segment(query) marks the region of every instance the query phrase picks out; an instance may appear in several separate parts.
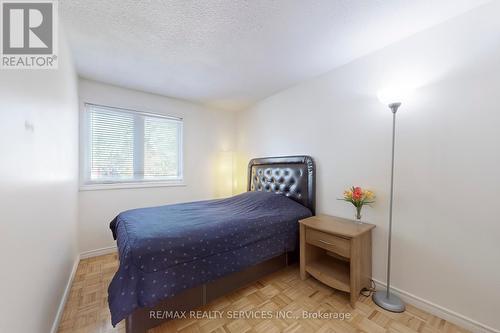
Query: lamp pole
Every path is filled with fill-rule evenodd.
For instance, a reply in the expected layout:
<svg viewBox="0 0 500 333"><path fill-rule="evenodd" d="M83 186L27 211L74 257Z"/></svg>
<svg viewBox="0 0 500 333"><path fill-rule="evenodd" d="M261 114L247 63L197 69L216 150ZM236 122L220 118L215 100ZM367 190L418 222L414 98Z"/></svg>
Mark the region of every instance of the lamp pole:
<svg viewBox="0 0 500 333"><path fill-rule="evenodd" d="M402 103L398 102L396 103L392 103L388 105L392 112L393 117L392 136L392 150L391 171L390 200L389 223L388 248L387 276L386 291L378 291L373 294L373 300L377 305L386 310L393 312L401 312L405 311L405 306L400 298L390 293L390 284L391 262L392 226L393 214L394 179L395 151L395 146L396 114Z"/></svg>

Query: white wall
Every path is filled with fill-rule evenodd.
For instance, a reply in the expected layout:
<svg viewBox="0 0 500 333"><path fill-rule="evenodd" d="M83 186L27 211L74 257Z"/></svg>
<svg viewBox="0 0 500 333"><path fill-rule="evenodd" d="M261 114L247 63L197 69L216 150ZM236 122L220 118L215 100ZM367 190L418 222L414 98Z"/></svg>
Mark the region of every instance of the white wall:
<svg viewBox="0 0 500 333"><path fill-rule="evenodd" d="M94 250L115 245L109 227L109 222L120 212L128 209L173 203L214 198L217 194L217 163L220 153L225 150L233 151L235 137L234 124L235 118L234 113L214 110L190 103L162 96L127 89L87 80L79 79L79 88L80 108L82 113L84 103L86 102L182 117L184 121L184 175L186 187L166 187L80 191L79 202L79 228L80 248L82 252Z"/></svg>
<svg viewBox="0 0 500 333"><path fill-rule="evenodd" d="M385 281L389 178L390 170L391 112L377 101L376 94L379 89L399 81L406 81L420 86L411 99L404 102L398 114L395 209L392 282L394 286L419 297L493 328L500 329L500 264L500 221L498 207L500 148L500 37L499 2L495 2L348 64L325 75L276 94L238 115L238 151L245 157L309 154L317 161L317 195L319 212L353 218L354 210L347 203L337 200L347 186L360 185L373 189L379 197L376 206L364 209L365 219L375 224L373 252L373 278Z"/></svg>
<svg viewBox="0 0 500 333"><path fill-rule="evenodd" d="M78 142L78 108L76 78L64 40L60 38L59 70L0 70L0 264L0 332L49 332L78 253L76 234L77 225L78 165L78 153L76 149Z"/></svg>

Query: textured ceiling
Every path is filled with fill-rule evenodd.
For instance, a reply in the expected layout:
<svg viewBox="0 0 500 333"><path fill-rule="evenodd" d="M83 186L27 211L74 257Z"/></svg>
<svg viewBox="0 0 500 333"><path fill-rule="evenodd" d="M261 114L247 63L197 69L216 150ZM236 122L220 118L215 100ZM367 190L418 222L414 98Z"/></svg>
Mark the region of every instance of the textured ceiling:
<svg viewBox="0 0 500 333"><path fill-rule="evenodd" d="M306 79L319 75L348 62L487 2L488 0L249 0L176 0L168 1L106 0L60 0L60 9L79 74L84 77L108 83L193 101L225 109L241 109L276 92Z"/></svg>

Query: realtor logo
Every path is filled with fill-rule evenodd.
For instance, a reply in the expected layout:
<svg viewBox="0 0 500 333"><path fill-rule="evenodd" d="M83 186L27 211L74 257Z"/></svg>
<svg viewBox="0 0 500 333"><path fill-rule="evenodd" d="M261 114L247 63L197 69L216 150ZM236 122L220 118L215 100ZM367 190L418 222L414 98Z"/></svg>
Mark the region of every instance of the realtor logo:
<svg viewBox="0 0 500 333"><path fill-rule="evenodd" d="M38 0L26 2L7 0L0 0L1 9L2 29L1 36L2 40L1 45L1 69L48 69L57 68L57 2L49 0L44 1Z"/></svg>

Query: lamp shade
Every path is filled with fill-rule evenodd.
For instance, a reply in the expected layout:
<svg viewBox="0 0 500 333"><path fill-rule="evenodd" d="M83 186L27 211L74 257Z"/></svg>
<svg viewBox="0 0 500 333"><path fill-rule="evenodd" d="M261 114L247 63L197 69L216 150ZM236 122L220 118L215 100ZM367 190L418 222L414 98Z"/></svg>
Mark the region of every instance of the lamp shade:
<svg viewBox="0 0 500 333"><path fill-rule="evenodd" d="M377 95L380 102L385 105L389 105L395 103L400 103L404 102L411 96L412 90L411 88L403 86L394 86L388 87L383 89L379 91Z"/></svg>
<svg viewBox="0 0 500 333"><path fill-rule="evenodd" d="M234 176L234 159L232 151L222 151L218 153L216 161L217 165L216 166L217 175L216 176L216 195L218 198L227 197L233 195L234 188L234 184L233 180Z"/></svg>

